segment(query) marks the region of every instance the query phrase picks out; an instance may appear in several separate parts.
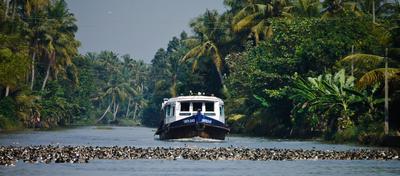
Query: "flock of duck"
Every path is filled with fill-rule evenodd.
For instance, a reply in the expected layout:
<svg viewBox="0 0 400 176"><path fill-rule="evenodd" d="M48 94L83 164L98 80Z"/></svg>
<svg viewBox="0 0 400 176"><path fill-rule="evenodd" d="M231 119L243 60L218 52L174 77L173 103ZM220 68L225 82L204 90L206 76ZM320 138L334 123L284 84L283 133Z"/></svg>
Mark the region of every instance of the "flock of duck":
<svg viewBox="0 0 400 176"><path fill-rule="evenodd" d="M400 160L398 151L389 149L385 150L371 149L366 149L347 151L332 151L328 150L324 151L314 150L290 149L260 148L238 148L232 147L210 148L165 148L161 147L149 148L140 148L127 146L123 147L76 146L28 146L24 147L10 146L0 146L0 165L13 166L18 162L37 163L86 163L94 159L107 159L112 160L135 159L160 159L175 160L179 159L200 160Z"/></svg>

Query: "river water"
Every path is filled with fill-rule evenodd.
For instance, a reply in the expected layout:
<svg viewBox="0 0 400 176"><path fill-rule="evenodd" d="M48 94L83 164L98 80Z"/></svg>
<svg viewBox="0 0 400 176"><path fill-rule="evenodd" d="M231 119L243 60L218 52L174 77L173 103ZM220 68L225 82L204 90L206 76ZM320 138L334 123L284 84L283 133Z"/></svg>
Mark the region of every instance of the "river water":
<svg viewBox="0 0 400 176"><path fill-rule="evenodd" d="M90 160L89 163L81 164L70 164L66 163L62 164L30 164L19 162L13 167L0 166L0 176L24 176L41 175L46 176L69 175L82 175L91 176L114 175L186 175L184 176L194 175L308 175L400 175L400 161L366 161L362 160L350 161L339 161L335 160L321 161L304 160L290 161L234 161L184 160ZM269 148L303 149L328 150L357 150L365 147L350 145L344 145L328 144L312 141L281 140L251 137L230 136L224 141L199 141L195 140L188 141L184 140L176 141L163 141L157 140L153 135L155 129L140 127L116 127L108 128L86 127L51 131L26 131L4 134L0 134L0 145L6 146L10 145L17 146L40 145L57 145L64 146L68 145L79 146L123 146L148 147L198 147L203 148L226 147Z"/></svg>

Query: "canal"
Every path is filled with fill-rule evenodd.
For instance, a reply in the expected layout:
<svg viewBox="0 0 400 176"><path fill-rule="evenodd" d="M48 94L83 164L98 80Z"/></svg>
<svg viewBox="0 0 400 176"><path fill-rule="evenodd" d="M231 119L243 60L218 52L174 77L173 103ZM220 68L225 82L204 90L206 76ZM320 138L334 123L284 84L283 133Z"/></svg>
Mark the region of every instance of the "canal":
<svg viewBox="0 0 400 176"><path fill-rule="evenodd" d="M187 160L183 159L173 160L159 160L151 159L149 160L90 160L89 163L73 164L68 163L58 164L54 163L50 164L30 164L19 161L15 166L10 167L0 166L0 175L9 176L16 175L20 176L29 175L42 175L46 176L65 175L85 175L89 176L114 175L234 175L349 175L400 175L400 161L377 161L353 160L349 161L337 160L306 160L284 161L234 161L220 160L216 161L204 160ZM124 146L147 147L179 147L202 148L229 147L262 148L296 149L315 150L335 150L339 151L351 150L355 150L369 147L363 147L352 145L348 145L328 144L314 141L283 140L252 137L228 136L225 141L182 140L178 141L161 141L154 138L154 129L141 127L107 127L103 128L95 127L80 127L76 128L51 131L24 131L4 134L0 134L0 146L7 146L55 145L64 146L70 145L75 146Z"/></svg>

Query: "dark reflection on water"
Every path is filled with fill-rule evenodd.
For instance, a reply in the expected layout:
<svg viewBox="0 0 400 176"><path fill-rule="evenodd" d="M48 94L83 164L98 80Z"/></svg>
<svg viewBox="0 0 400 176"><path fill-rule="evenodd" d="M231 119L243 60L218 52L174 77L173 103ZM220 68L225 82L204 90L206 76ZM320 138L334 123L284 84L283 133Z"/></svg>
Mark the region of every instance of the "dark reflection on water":
<svg viewBox="0 0 400 176"><path fill-rule="evenodd" d="M43 175L47 176L64 175L93 175L97 176L104 175L400 175L400 161L210 161L202 160L198 161L184 160L173 161L169 160L92 160L87 164L28 164L20 162L14 167L8 167L0 166L0 175ZM275 140L263 138L229 136L225 141L165 141L155 140L153 135L154 129L139 127L112 127L112 129L92 127L84 127L64 130L50 131L28 131L4 134L0 134L0 145L19 145L17 146L36 145L113 146L158 147L201 147L205 148L224 147L273 148L304 149L329 150L347 150L360 149L360 146L326 144L313 141Z"/></svg>

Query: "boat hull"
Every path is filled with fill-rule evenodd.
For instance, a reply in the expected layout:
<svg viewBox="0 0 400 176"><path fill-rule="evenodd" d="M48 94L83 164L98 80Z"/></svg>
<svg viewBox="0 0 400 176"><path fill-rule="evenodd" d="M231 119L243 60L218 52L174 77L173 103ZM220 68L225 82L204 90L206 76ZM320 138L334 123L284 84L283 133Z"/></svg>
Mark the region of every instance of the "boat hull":
<svg viewBox="0 0 400 176"><path fill-rule="evenodd" d="M196 115L168 124L162 124L158 129L156 133L160 138L162 140L169 139L173 139L190 138L197 137L213 139L224 140L226 135L231 130L227 127L223 123L216 120L203 115Z"/></svg>

